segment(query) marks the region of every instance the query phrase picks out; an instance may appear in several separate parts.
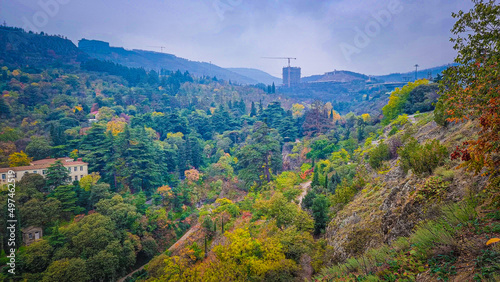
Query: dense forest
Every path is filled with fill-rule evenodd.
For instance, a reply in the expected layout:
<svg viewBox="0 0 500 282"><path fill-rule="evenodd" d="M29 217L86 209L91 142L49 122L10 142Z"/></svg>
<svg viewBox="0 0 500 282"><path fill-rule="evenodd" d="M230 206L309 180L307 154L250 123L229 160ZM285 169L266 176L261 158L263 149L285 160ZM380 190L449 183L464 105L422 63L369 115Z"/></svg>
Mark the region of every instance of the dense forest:
<svg viewBox="0 0 500 282"><path fill-rule="evenodd" d="M41 65L26 66L21 54L3 58L0 73L0 168L25 166L36 160L67 157L89 163L89 175L73 182L61 161L52 164L45 175L27 174L15 184L15 196L5 184L0 194L1 280L6 281L116 281L124 276L126 281L324 281L432 281L436 280L493 281L499 278L500 242L499 103L498 37L500 8L496 3L479 1L471 11L458 13L454 29L458 63L444 71L441 81L417 80L392 91L385 106L377 108L385 89L357 93L350 102L298 99L270 85L239 85L213 77L195 77L188 72L134 68L90 58L72 49L67 51L67 61L46 57ZM43 238L16 250L15 274L9 273L9 231L5 215L12 213L19 225L14 241L21 247L21 228L35 226L43 228ZM59 41L60 37L29 33L14 28L2 27L40 40ZM361 113L344 112L357 104L372 110ZM15 200L15 210L9 203L9 198ZM473 30L462 38L464 30ZM489 22L493 28L482 28Z"/></svg>

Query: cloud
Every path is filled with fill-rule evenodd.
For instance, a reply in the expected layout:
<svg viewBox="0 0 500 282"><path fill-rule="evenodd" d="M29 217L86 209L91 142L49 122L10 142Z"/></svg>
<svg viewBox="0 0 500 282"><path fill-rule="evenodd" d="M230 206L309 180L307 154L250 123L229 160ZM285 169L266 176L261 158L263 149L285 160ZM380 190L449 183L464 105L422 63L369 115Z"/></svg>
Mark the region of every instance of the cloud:
<svg viewBox="0 0 500 282"><path fill-rule="evenodd" d="M265 56L287 56L298 57L293 63L301 67L304 75L320 74L335 69L345 69L370 74L410 71L415 63L428 67L450 63L456 54L449 42L450 30L454 22L450 12L471 8L472 4L464 1L422 0L411 0L407 1L389 0L379 1L333 0L327 1L285 0L208 0L179 1L169 0L109 0L105 1L93 0L80 1L72 0L40 0L44 3L52 1L68 2L60 5L58 12L48 20L42 29L49 34L63 34L75 42L83 37L108 41L114 46L158 50L150 46L166 46L165 51L191 60L210 61L224 67L249 67L258 68L277 76L281 76L281 68L287 62L261 59ZM22 0L1 1L0 8L0 18L6 20L9 25L24 26L23 18L32 19L34 14L43 10L38 1ZM376 20L375 14L384 14L395 3L401 5L401 12L391 14L387 23ZM361 48L354 43L359 30L371 32L368 43ZM356 47L357 51L347 58L341 47L347 44Z"/></svg>

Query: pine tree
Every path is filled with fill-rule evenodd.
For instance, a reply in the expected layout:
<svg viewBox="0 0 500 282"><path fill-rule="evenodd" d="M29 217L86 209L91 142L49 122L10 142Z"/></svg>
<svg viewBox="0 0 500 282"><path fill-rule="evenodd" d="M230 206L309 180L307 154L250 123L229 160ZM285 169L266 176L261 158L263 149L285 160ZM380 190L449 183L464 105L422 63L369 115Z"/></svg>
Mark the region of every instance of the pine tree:
<svg viewBox="0 0 500 282"><path fill-rule="evenodd" d="M129 145L123 153L124 157L124 162L126 165L123 171L126 184L128 185L132 192L137 191L144 191L149 194L152 190L161 185L161 173L158 161L159 157L156 152L157 152L152 142L147 135L144 128L139 128L130 130L130 138L128 141Z"/></svg>
<svg viewBox="0 0 500 282"><path fill-rule="evenodd" d="M312 186L314 190L315 186L316 187L321 185L319 179L319 170L317 166L314 167L313 175L313 179L311 184L311 188Z"/></svg>
<svg viewBox="0 0 500 282"><path fill-rule="evenodd" d="M11 112L10 108L5 102L3 98L0 98L0 117L6 118L10 117Z"/></svg>
<svg viewBox="0 0 500 282"><path fill-rule="evenodd" d="M48 187L49 191L51 191L58 187L67 183L70 179L68 169L64 167L64 166L60 160L58 160L47 169L46 182L46 186Z"/></svg>
<svg viewBox="0 0 500 282"><path fill-rule="evenodd" d="M61 209L67 216L68 219L76 208L75 202L76 204L77 199L76 194L73 190L73 187L70 185L62 185L55 188L51 196L55 198L61 202Z"/></svg>
<svg viewBox="0 0 500 282"><path fill-rule="evenodd" d="M316 235L319 235L325 229L328 222L328 199L323 195L318 195L313 201L312 209L313 217L315 221L314 226L315 231L314 231Z"/></svg>
<svg viewBox="0 0 500 282"><path fill-rule="evenodd" d="M89 163L89 170L92 172L99 172L103 176L105 176L107 171L106 166L110 160L112 156L112 141L106 133L106 128L103 124L94 123L91 128L87 133L84 138L80 147L80 151L84 154L83 160Z"/></svg>
<svg viewBox="0 0 500 282"><path fill-rule="evenodd" d="M271 93L276 93L276 90L274 82L273 81L272 86Z"/></svg>
<svg viewBox="0 0 500 282"><path fill-rule="evenodd" d="M257 111L255 105L254 101L253 103L252 101L251 106L250 117L253 117L257 115Z"/></svg>

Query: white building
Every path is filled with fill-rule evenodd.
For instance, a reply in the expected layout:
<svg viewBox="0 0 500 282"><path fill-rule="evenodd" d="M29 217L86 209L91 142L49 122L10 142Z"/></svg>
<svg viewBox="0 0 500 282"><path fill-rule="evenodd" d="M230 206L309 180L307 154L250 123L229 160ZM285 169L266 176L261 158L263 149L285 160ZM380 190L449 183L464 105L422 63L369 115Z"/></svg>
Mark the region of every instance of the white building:
<svg viewBox="0 0 500 282"><path fill-rule="evenodd" d="M20 181L25 173L34 173L42 175L44 178L47 173L48 168L57 161L60 160L64 166L68 169L69 175L71 177L71 181L76 181L80 180L83 176L88 175L88 163L84 162L80 158L75 161L70 158L59 158L57 159L45 159L31 162L30 166L25 166L4 168L0 168L0 184L8 184L8 179L10 178L8 172L11 170L15 172L14 177L16 181Z"/></svg>

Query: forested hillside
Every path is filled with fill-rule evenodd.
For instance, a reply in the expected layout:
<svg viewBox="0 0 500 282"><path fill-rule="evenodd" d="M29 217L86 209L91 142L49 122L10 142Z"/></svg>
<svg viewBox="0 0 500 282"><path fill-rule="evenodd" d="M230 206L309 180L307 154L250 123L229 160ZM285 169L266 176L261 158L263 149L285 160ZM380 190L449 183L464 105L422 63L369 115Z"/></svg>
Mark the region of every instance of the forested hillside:
<svg viewBox="0 0 500 282"><path fill-rule="evenodd" d="M177 71L148 71L94 59L76 60L80 54L59 37L13 31L35 40L50 39L36 48L22 45L0 54L0 169L31 165L32 161L63 157L88 163L89 175L73 182L62 162L54 162L44 175L27 173L12 187L4 185L0 193L1 227L0 277L2 281L390 281L497 281L500 276L500 161L498 36L500 7L493 2L477 3L472 11L458 13L454 30L458 64L447 69L438 84L422 78L388 92L384 85L362 90L363 85L352 84L356 91L346 91L342 99L302 101L258 86L240 86L225 80ZM41 64L26 65L25 48L42 55L51 43L61 47L51 56L36 55ZM22 241L21 228L40 227L44 235L29 245ZM15 273L11 273L11 240L20 246L15 253ZM18 227L13 234L9 231L7 219L16 220Z"/></svg>

